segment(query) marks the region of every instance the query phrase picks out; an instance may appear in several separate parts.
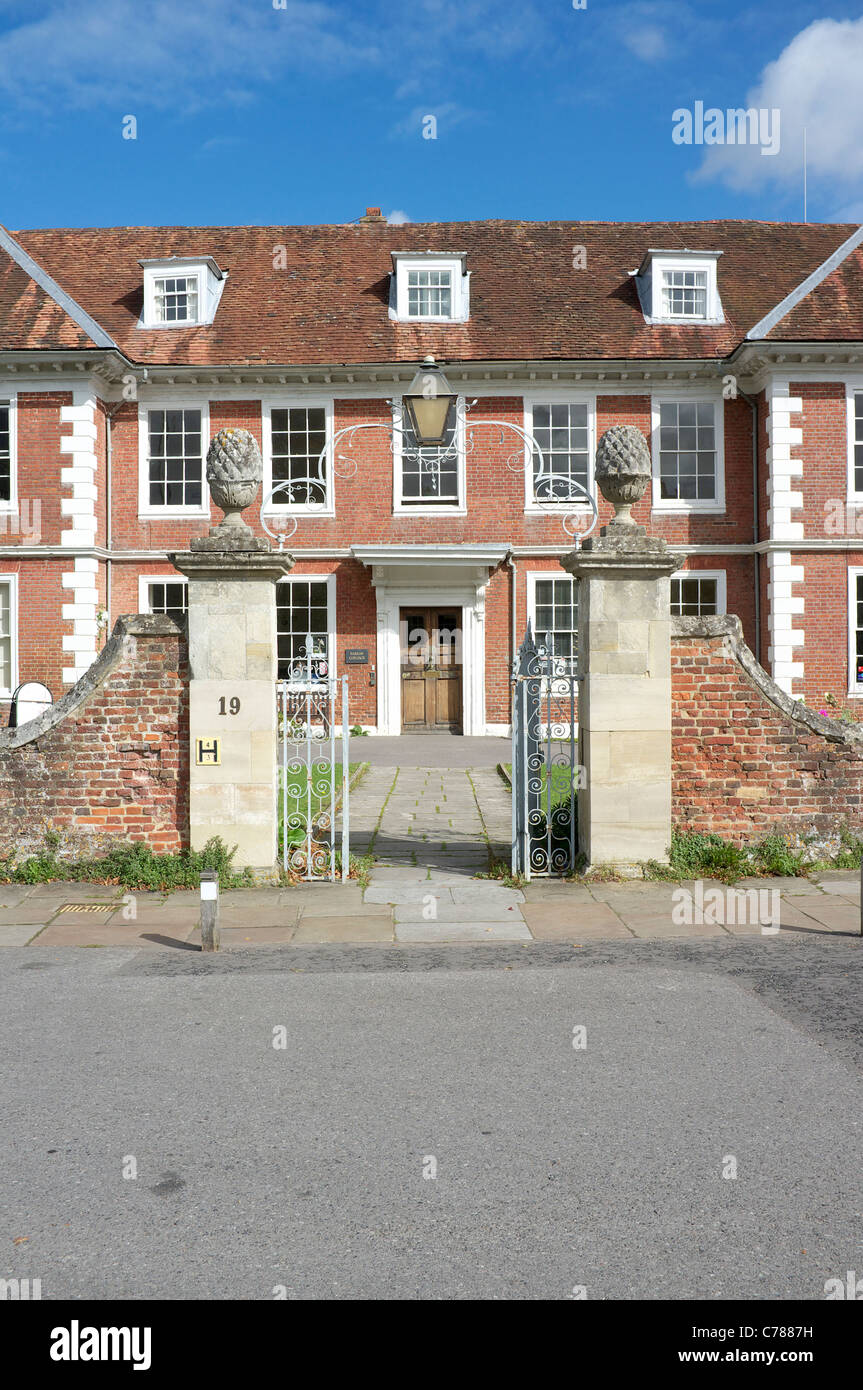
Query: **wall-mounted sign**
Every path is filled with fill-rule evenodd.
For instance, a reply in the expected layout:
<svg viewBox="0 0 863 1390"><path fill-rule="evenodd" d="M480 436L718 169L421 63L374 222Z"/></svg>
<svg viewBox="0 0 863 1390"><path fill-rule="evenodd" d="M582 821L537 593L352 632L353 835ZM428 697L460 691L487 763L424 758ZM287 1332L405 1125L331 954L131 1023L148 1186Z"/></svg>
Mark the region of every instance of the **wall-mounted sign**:
<svg viewBox="0 0 863 1390"><path fill-rule="evenodd" d="M344 661L346 665L355 665L368 664L369 658L369 653L368 649L355 649L346 649L344 653Z"/></svg>
<svg viewBox="0 0 863 1390"><path fill-rule="evenodd" d="M195 764L201 766L216 766L221 764L221 739L215 738L199 738L195 740Z"/></svg>

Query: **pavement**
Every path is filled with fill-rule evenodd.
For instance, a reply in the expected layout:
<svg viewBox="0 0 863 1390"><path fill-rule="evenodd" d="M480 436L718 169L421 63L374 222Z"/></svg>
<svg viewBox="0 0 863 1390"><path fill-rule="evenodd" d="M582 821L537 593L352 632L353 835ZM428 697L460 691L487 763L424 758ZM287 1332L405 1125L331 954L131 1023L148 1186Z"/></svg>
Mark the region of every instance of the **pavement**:
<svg viewBox="0 0 863 1390"><path fill-rule="evenodd" d="M829 937L854 938L860 931L859 874L835 872L812 879L758 879L741 882L731 890L720 884L634 882L585 884L539 879L516 891L494 881L473 879L468 872L381 865L365 892L358 882L301 884L291 888L254 888L222 893L220 901L221 950L268 946L331 944L414 945L452 943L659 941L689 938L727 940L742 936L772 935L772 908L778 908L781 938ZM58 882L38 885L0 885L0 947L128 947L199 951L199 894L183 890L168 895L87 884ZM701 915L735 920L698 920L699 892L706 907Z"/></svg>
<svg viewBox="0 0 863 1390"><path fill-rule="evenodd" d="M509 862L511 795L492 766L400 766L371 766L351 795L351 847L372 864L368 884L316 882L224 892L219 903L222 951L264 946L484 944L689 939L771 935L779 923L779 936L854 936L860 931L860 874L835 872L808 879L751 879L729 888L709 882L678 884L643 881L612 883L535 878L519 889L483 876L495 860ZM198 891L128 893L120 888L57 882L37 885L0 885L0 947L134 947L200 951ZM492 741L454 739L444 745Z"/></svg>
<svg viewBox="0 0 863 1390"><path fill-rule="evenodd" d="M616 940L582 946L538 941L494 946L322 946L228 951L214 957L184 950L12 948L1 954L0 1009L12 1051L0 1077L3 1233L0 1278L41 1279L41 1300L137 1299L635 1300L824 1300L826 1282L862 1269L858 1149L863 1105L862 953L857 942L829 934L678 941Z"/></svg>

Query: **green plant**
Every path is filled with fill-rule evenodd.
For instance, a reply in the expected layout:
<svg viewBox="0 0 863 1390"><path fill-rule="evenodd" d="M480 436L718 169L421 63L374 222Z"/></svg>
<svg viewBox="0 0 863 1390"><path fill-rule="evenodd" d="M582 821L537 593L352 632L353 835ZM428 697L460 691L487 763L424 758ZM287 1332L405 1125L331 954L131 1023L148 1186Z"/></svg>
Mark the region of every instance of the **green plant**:
<svg viewBox="0 0 863 1390"><path fill-rule="evenodd" d="M117 885L129 889L169 891L184 888L198 888L201 870L217 870L221 889L250 886L254 880L251 869L235 870L233 864L237 846L229 849L219 837L213 837L199 850L184 849L175 854L155 854L145 843L120 844L98 857L62 860L57 857L52 843L47 851L20 861L0 860L0 881L24 883L48 882L53 880L88 881ZM47 832L46 843L54 832Z"/></svg>

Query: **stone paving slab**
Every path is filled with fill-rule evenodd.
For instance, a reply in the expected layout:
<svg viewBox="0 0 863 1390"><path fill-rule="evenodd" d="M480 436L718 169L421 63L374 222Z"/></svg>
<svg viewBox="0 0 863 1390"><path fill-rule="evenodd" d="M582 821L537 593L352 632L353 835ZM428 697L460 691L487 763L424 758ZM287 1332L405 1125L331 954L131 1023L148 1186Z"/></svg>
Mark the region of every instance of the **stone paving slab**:
<svg viewBox="0 0 863 1390"><path fill-rule="evenodd" d="M473 941L531 941L531 934L523 921L501 922L476 921L456 923L437 922L401 923L395 926L396 941L404 944L442 942L454 943Z"/></svg>
<svg viewBox="0 0 863 1390"><path fill-rule="evenodd" d="M393 939L393 923L390 915L379 913L375 916L367 916L360 919L353 919L350 924L350 936L346 937L346 924L343 917L319 917L303 918L292 938L293 944L338 943L348 939L353 942L382 942L391 943Z"/></svg>
<svg viewBox="0 0 863 1390"><path fill-rule="evenodd" d="M860 897L860 883L859 876L855 874L852 879L829 879L822 876L819 880L819 888L826 894L849 898L859 903Z"/></svg>
<svg viewBox="0 0 863 1390"><path fill-rule="evenodd" d="M805 899L805 907L801 906L798 910L803 915L797 925L803 927L812 925L822 930L834 931L858 935L860 926L860 912L856 904L852 904L825 897L821 900L810 898ZM781 921L787 920L780 906Z"/></svg>
<svg viewBox="0 0 863 1390"><path fill-rule="evenodd" d="M28 942L39 930L39 924L27 924L21 925L5 924L0 926L0 947L25 946Z"/></svg>
<svg viewBox="0 0 863 1390"><path fill-rule="evenodd" d="M626 924L631 934L640 939L663 940L683 938L727 938L730 934L722 925L710 923L698 924L674 924L669 915L664 916L644 917L635 920L627 919ZM761 929L755 928L756 933Z"/></svg>
<svg viewBox="0 0 863 1390"><path fill-rule="evenodd" d="M48 922L56 913L61 903L48 904L43 900L34 901L27 898L14 907L0 909L0 926L26 924L32 924L33 929Z"/></svg>
<svg viewBox="0 0 863 1390"><path fill-rule="evenodd" d="M119 926L101 926L95 923L61 921L49 925L31 942L31 946L89 947L98 946L116 946L137 948L186 943L197 929L197 923L188 923L184 925L167 924L161 933L156 925L141 928L139 924Z"/></svg>
<svg viewBox="0 0 863 1390"><path fill-rule="evenodd" d="M378 886L373 881L365 893L364 898L365 904L412 905L426 893L433 893L443 902L453 903L452 893L454 885L437 883L433 879L424 883L410 882L385 883Z"/></svg>
<svg viewBox="0 0 863 1390"><path fill-rule="evenodd" d="M512 889L488 880L478 880L473 882L450 885L454 903L469 905L478 907L483 904L502 903L500 904L521 903L525 900L523 893L517 889Z"/></svg>
<svg viewBox="0 0 863 1390"><path fill-rule="evenodd" d="M533 938L538 941L577 943L591 941L616 940L633 940L633 934L611 912L598 918L589 913L579 913L577 919L572 916L560 917L538 915L537 906L527 906L521 910L526 918ZM604 906L596 904L596 909Z"/></svg>
<svg viewBox="0 0 863 1390"><path fill-rule="evenodd" d="M15 907L32 893L34 884L18 884L9 883L0 885L0 909Z"/></svg>
<svg viewBox="0 0 863 1390"><path fill-rule="evenodd" d="M220 949L230 949L261 945L268 946L287 944L293 939L296 929L294 924L273 927L255 926L242 929L222 927L220 921ZM200 947L200 932L196 929L189 939Z"/></svg>
<svg viewBox="0 0 863 1390"><path fill-rule="evenodd" d="M428 910L429 904L423 905L421 898L415 905L398 905L393 909L396 924L434 920L447 923L463 922L472 915L463 904L453 904L439 901L434 904L434 917L429 917ZM517 905L490 905L484 902L479 910L484 920L504 922L513 921L520 923L524 920Z"/></svg>
<svg viewBox="0 0 863 1390"><path fill-rule="evenodd" d="M41 900L62 903L68 902L120 900L129 890L117 886L77 881L66 881L55 880L45 883L40 883L33 885L28 901Z"/></svg>
<svg viewBox="0 0 863 1390"><path fill-rule="evenodd" d="M568 939L569 935L587 930L607 930L610 936L625 936L631 938L632 933L628 931L612 908L605 902L595 902L589 905L580 905L576 908L561 902L529 903L521 906L521 913L536 939L558 939L562 936Z"/></svg>

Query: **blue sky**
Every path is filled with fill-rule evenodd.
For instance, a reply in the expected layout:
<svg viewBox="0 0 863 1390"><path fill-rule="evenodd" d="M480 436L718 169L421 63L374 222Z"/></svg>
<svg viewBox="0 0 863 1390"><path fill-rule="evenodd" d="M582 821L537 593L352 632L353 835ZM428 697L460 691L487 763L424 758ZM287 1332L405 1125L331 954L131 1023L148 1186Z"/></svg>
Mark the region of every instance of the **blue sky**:
<svg viewBox="0 0 863 1390"><path fill-rule="evenodd" d="M826 0L589 0L578 10L569 0L159 0L0 0L0 220L9 228L95 225L347 222L375 204L395 220L425 221L485 218L636 220L745 217L802 220L802 129L807 126L809 220L863 220L863 4ZM674 144L671 113L699 102L722 109L753 105L781 111L781 152L765 157L758 148ZM137 139L123 139L124 117L135 116Z"/></svg>

